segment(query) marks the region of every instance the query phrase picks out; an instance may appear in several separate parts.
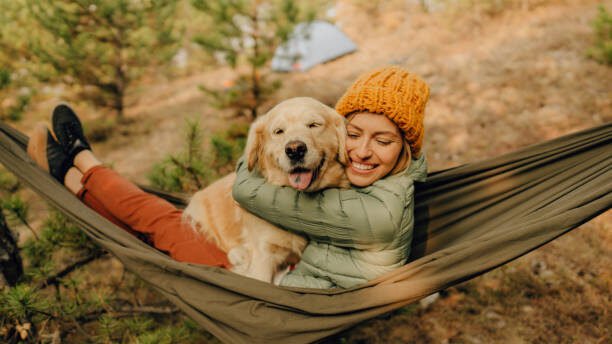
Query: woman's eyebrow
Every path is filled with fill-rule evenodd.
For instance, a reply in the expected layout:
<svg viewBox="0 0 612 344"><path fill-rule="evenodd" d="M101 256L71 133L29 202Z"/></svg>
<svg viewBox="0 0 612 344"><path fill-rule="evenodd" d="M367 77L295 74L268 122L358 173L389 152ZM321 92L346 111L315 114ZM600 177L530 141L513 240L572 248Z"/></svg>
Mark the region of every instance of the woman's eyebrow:
<svg viewBox="0 0 612 344"><path fill-rule="evenodd" d="M397 138L399 138L402 136L399 136L396 132L387 130L380 130L382 131L377 131L373 133L372 132L372 136L383 135L389 135L393 136ZM348 123L347 125L347 129L354 129L363 132L364 130L358 126L355 125L351 123Z"/></svg>
<svg viewBox="0 0 612 344"><path fill-rule="evenodd" d="M373 133L373 136L382 135L391 135L395 137L399 137L400 136L396 133L391 131L378 131Z"/></svg>
<svg viewBox="0 0 612 344"><path fill-rule="evenodd" d="M349 129L349 128L351 129L355 129L360 131L364 131L361 128L353 124L349 123L347 123L346 128Z"/></svg>

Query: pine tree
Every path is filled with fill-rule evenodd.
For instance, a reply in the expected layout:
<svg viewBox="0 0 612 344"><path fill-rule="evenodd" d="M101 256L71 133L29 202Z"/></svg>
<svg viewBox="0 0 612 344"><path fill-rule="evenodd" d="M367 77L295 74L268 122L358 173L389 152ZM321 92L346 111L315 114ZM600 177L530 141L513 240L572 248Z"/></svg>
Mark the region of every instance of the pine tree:
<svg viewBox="0 0 612 344"><path fill-rule="evenodd" d="M201 87L204 92L210 95L219 107L231 107L246 111L251 120L257 116L259 107L280 87L280 81L270 79L269 63L277 46L289 38L295 25L301 21L313 20L315 14L314 10L301 9L295 0L192 0L193 6L204 13L211 21L211 30L196 37L194 41L210 54L221 58L237 72L236 78L223 90Z"/></svg>
<svg viewBox="0 0 612 344"><path fill-rule="evenodd" d="M26 0L31 14L36 20L45 34L31 39L31 51L38 61L50 68L39 73L42 78L56 79L68 84L80 87L80 95L100 106L108 107L115 110L119 118L123 117L126 93L130 85L149 68L166 62L173 56L178 46L175 31L174 15L178 0Z"/></svg>

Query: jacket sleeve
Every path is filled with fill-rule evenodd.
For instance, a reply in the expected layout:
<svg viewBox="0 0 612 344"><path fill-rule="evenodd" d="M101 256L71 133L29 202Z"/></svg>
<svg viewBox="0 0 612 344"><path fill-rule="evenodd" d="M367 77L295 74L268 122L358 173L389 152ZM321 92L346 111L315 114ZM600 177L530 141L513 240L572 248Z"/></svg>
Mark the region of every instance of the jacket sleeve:
<svg viewBox="0 0 612 344"><path fill-rule="evenodd" d="M391 242L400 228L404 210L408 207L413 197L413 184L410 177L398 175L386 178L367 187L346 189L332 188L312 193L306 193L288 187L269 184L257 171L249 171L242 159L237 166L237 177L233 187L233 197L242 207L254 214L287 230L305 235L313 240L338 246L356 248L366 248Z"/></svg>

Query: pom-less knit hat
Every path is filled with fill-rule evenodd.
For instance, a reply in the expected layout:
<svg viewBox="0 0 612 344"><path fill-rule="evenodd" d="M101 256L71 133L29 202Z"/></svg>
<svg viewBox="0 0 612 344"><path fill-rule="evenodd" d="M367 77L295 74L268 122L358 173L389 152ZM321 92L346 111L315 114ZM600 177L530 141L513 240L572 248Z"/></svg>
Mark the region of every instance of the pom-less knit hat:
<svg viewBox="0 0 612 344"><path fill-rule="evenodd" d="M412 156L420 156L424 133L424 110L429 97L429 87L425 82L415 75L398 67L392 66L374 70L359 77L342 96L336 105L336 109L343 117L356 112L367 112L385 115L395 123L402 131L406 140L410 144Z"/></svg>

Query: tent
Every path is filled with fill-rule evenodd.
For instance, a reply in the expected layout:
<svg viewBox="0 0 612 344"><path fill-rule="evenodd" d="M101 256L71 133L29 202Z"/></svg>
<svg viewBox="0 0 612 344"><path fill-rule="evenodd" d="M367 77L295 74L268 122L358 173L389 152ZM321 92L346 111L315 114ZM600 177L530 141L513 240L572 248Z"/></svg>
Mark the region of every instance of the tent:
<svg viewBox="0 0 612 344"><path fill-rule="evenodd" d="M287 42L276 49L271 65L273 70L282 72L299 71L306 71L318 64L326 62L352 52L356 50L356 45L336 26L330 23L323 21L314 21L309 23L301 23L296 26L290 38Z"/></svg>
<svg viewBox="0 0 612 344"><path fill-rule="evenodd" d="M149 246L90 209L27 157L25 150L27 139L23 134L0 121L0 163L82 228L90 238L113 254L130 270L167 298L198 323L224 342L231 343L304 343L316 341L354 326L363 321L404 306L436 292L484 273L523 255L566 233L609 209L612 205L612 123L568 135L494 158L430 174L427 182L418 184L415 193L415 231L410 263L367 283L350 289L304 289L279 287L241 276L220 268L178 262ZM147 189L180 206L185 206L185 197Z"/></svg>

